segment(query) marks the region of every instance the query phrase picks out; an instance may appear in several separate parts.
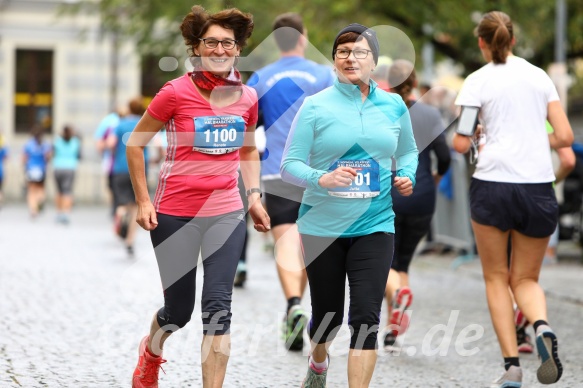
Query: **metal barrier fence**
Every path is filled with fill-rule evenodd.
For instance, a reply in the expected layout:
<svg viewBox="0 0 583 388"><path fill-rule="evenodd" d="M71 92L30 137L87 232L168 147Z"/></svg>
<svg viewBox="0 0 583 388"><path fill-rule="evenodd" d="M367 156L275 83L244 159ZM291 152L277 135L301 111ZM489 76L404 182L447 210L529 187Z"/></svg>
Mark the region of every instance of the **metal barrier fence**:
<svg viewBox="0 0 583 388"><path fill-rule="evenodd" d="M444 177L437 190L436 209L433 220L433 242L448 245L459 251L463 255L458 259L462 260L474 258L474 239L471 227L470 219L469 196L469 184L467 163L464 156L452 151L450 168L447 176Z"/></svg>

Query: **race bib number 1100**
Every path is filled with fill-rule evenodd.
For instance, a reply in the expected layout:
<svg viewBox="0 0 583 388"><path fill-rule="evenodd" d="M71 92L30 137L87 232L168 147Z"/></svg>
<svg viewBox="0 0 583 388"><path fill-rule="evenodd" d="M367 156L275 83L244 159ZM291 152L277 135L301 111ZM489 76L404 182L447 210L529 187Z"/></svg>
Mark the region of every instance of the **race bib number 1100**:
<svg viewBox="0 0 583 388"><path fill-rule="evenodd" d="M378 196L380 192L379 163L372 159L367 159L363 160L338 160L330 167L329 171L333 171L339 167L350 167L356 170L357 175L350 186L333 188L328 190L328 194L335 197L352 198L370 198Z"/></svg>
<svg viewBox="0 0 583 388"><path fill-rule="evenodd" d="M245 126L245 122L241 116L205 116L194 118L195 136L193 150L208 154L226 154L240 149L243 145Z"/></svg>

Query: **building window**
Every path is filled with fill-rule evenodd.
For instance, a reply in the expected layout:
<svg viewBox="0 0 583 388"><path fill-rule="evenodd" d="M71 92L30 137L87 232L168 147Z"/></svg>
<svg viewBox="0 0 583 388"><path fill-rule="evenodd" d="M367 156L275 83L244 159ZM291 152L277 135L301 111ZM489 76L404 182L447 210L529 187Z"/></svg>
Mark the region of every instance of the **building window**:
<svg viewBox="0 0 583 388"><path fill-rule="evenodd" d="M166 82L178 77L183 74L181 70L165 71L161 70L159 65L160 59L165 55L157 55L151 54L149 55L144 55L141 59L141 66L142 70L141 81L141 93L143 97L145 106L147 107L155 95Z"/></svg>
<svg viewBox="0 0 583 388"><path fill-rule="evenodd" d="M14 97L15 113L15 129L16 133L27 133L36 125L40 125L48 133L52 133L53 83L53 50L16 50L16 51L16 88Z"/></svg>

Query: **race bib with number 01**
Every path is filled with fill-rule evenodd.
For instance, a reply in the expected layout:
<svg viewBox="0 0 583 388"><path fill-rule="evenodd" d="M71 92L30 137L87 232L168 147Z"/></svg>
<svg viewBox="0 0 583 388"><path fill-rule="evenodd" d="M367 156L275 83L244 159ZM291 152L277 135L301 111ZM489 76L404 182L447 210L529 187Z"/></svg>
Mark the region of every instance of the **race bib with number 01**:
<svg viewBox="0 0 583 388"><path fill-rule="evenodd" d="M208 154L226 154L240 149L243 145L245 126L245 120L240 116L203 116L194 118L195 136L193 150Z"/></svg>
<svg viewBox="0 0 583 388"><path fill-rule="evenodd" d="M333 171L339 167L350 167L356 170L357 175L350 186L333 188L328 190L328 194L335 197L352 198L370 198L378 196L380 192L379 163L372 159L367 159L363 160L338 160L330 167L329 172Z"/></svg>

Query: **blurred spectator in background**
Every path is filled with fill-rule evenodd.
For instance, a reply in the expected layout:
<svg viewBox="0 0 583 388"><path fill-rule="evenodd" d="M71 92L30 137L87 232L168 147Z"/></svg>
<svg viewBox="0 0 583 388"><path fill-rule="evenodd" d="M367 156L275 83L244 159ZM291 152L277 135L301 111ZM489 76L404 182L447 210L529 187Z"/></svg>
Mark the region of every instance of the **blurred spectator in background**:
<svg viewBox="0 0 583 388"><path fill-rule="evenodd" d="M94 139L96 142L96 147L102 158L102 169L107 178L107 184L112 200L112 214L115 214L115 210L117 206L114 199L112 181L113 154L107 146L106 141L108 137L118 125L121 118L127 115L127 107L123 106L119 106L115 111L110 113L101 120L94 134Z"/></svg>
<svg viewBox="0 0 583 388"><path fill-rule="evenodd" d="M51 159L51 146L49 142L43 140L44 129L36 124L31 131L31 138L25 143L24 148L23 161L25 170L25 174L27 193L27 201L31 217L35 218L42 209L45 201L45 181L48 161Z"/></svg>
<svg viewBox="0 0 583 388"><path fill-rule="evenodd" d="M427 93L431 88L431 87L429 84L423 83L421 84L420 84L418 88L420 97L421 97Z"/></svg>
<svg viewBox="0 0 583 388"><path fill-rule="evenodd" d="M404 60L396 60L388 70L388 82L391 86L391 92L399 94L409 109L416 142L419 152L419 162L416 172L416 185L412 195L405 197L391 189L391 194L395 216L394 252L385 292L388 310L388 329L384 337L384 348L389 351L394 346L398 335L403 334L407 328L408 318L405 313L412 303L413 294L409 286L408 270L417 246L423 237L429 232L436 202L436 185L449 168L450 162L450 151L443 134L444 128L438 109L413 99L413 91L417 85L416 73L411 62ZM437 160L437 172L432 172L431 151Z"/></svg>
<svg viewBox="0 0 583 388"><path fill-rule="evenodd" d="M133 246L137 224L132 220L135 220L137 208L126 156L126 146L127 138L134 129L143 114L145 110L143 104L142 97L132 99L129 103L129 114L120 119L119 123L109 135L106 141L106 146L113 152L112 181L114 201L116 205L115 213L116 223L116 232L125 242L127 252L129 256L133 256L134 251ZM147 146L144 150L144 157L147 161ZM123 135L127 135L125 140Z"/></svg>
<svg viewBox="0 0 583 388"><path fill-rule="evenodd" d="M0 207L2 204L3 198L3 194L2 190L4 177L4 162L7 158L8 152L7 148L4 143L4 139L2 135L0 133Z"/></svg>
<svg viewBox="0 0 583 388"><path fill-rule="evenodd" d="M75 175L81 155L81 141L74 133L73 129L70 125L66 125L63 130L62 134L56 137L53 146L53 168L57 189L56 202L57 214L56 221L59 223L68 224L70 213L73 203L73 187Z"/></svg>
<svg viewBox="0 0 583 388"><path fill-rule="evenodd" d="M374 70L371 74L371 79L378 83L378 87L385 91L390 92L389 75L389 68L393 62L391 58L387 56L380 56L378 59L378 64Z"/></svg>

